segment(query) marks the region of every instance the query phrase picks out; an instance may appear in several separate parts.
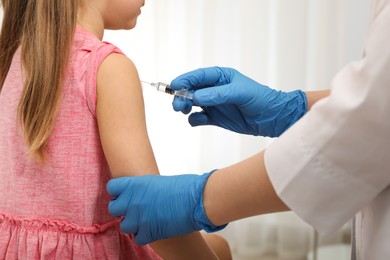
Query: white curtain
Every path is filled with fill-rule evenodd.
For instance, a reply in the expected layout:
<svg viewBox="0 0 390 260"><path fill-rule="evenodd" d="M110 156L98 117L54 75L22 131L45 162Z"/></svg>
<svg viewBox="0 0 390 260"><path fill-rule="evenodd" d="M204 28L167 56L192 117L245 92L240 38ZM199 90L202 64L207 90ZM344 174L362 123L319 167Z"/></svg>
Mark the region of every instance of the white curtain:
<svg viewBox="0 0 390 260"><path fill-rule="evenodd" d="M371 4L369 0L187 0L161 0L157 1L147 1L135 29L129 32L106 32L105 39L118 45L135 63L143 80L169 82L180 74L197 68L217 65L233 67L261 83L286 91L298 89L311 90L331 88L331 80L338 70L347 63L361 57ZM148 129L161 174L168 175L187 173L201 173L232 164L264 149L273 139L240 135L212 127L191 128L187 122L187 116L172 111L171 104L172 97L144 87ZM235 259L305 259L307 252L313 248L313 230L292 213L284 213L251 218L233 223L222 233L230 242L235 254ZM330 238L319 238L319 244L324 245L348 241L349 227L347 223L341 232ZM342 254L331 259L348 259L349 255Z"/></svg>
<svg viewBox="0 0 390 260"><path fill-rule="evenodd" d="M134 61L143 80L169 82L180 74L197 68L215 65L233 67L256 80L271 87L287 91L296 89L311 90L330 88L332 78L342 66L350 61L361 57L371 4L369 0L167 0L147 1L138 20L136 28L131 31L106 31L105 40L115 44ZM173 112L171 105L172 97L144 86L148 131L161 173L167 175L186 173L200 173L227 166L245 158L263 149L272 142L273 139L240 135L212 127L191 128L187 122L187 116ZM304 259L313 244L313 230L292 213L284 213L256 217L232 223L221 233L230 241L236 259ZM320 238L320 244L342 242L344 237L349 231L347 226L332 238ZM332 257L327 259L349 259Z"/></svg>

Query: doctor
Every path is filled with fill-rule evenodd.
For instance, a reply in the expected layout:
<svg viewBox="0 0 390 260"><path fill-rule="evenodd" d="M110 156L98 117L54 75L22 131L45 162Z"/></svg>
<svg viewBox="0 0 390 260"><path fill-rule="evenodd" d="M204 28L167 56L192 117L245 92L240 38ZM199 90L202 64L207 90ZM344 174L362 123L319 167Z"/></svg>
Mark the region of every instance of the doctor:
<svg viewBox="0 0 390 260"><path fill-rule="evenodd" d="M233 69L215 67L198 70L184 74L172 82L172 87L178 89L190 85L194 91L194 104L202 107L204 111L190 114L189 121L191 125L216 125L239 133L263 136L280 137L265 150L235 165L200 175L188 174L176 176L148 176L119 178L108 182L107 190L114 198L108 207L112 215L125 217L120 226L126 232L135 234L137 243L142 244L203 229L209 232L220 230L229 222L254 215L291 210L323 234L329 234L337 230L349 219L354 218L353 259L390 259L390 159L390 0L374 0L373 11L363 58L344 67L334 78L331 91L309 92L295 91L286 93L271 89L248 78ZM175 110L190 113L191 103L175 100L173 104Z"/></svg>

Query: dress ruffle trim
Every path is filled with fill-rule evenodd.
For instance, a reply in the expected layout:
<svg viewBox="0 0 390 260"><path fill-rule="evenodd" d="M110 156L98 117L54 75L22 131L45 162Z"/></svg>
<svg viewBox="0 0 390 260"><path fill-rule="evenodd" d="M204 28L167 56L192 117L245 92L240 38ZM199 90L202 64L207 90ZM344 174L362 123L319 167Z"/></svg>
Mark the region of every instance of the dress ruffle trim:
<svg viewBox="0 0 390 260"><path fill-rule="evenodd" d="M78 225L74 223L70 223L60 220L45 219L43 218L32 219L12 216L6 214L0 213L0 224L4 224L19 228L33 229L42 230L44 229L69 233L88 234L95 234L102 233L111 228L115 227L119 228L119 224L122 218L117 219L113 221L105 223L101 225L95 224L89 227L83 227Z"/></svg>

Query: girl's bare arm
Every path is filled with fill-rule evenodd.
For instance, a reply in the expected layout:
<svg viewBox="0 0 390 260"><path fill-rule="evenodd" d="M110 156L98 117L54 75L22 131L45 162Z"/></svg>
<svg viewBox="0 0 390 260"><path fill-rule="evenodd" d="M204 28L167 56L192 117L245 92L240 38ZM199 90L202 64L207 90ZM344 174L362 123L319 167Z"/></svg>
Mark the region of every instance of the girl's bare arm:
<svg viewBox="0 0 390 260"><path fill-rule="evenodd" d="M140 81L137 70L133 63L123 55L117 54L111 54L104 60L99 69L97 79L97 117L102 145L106 157L113 177L130 176L145 174L159 174L158 169L148 135L146 124L142 91ZM165 259L217 259L216 255L198 231L185 236L154 242L151 246Z"/></svg>

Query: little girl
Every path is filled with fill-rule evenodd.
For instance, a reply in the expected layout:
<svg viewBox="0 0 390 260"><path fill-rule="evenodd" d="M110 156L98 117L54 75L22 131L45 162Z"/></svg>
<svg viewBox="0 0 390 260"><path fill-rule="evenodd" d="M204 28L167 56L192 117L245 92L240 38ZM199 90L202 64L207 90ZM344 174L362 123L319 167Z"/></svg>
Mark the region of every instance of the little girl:
<svg viewBox="0 0 390 260"><path fill-rule="evenodd" d="M147 134L141 86L135 66L120 50L111 44L102 41L104 29L133 29L145 0L1 0L4 16L0 38L0 259L162 259L202 259L231 258L228 246L224 240L216 236L203 238L200 233L156 242L146 246L139 246L133 242L133 235L126 235L120 231L120 220L109 215L107 208L110 198L104 189L110 177L115 177L153 172L159 174Z"/></svg>

